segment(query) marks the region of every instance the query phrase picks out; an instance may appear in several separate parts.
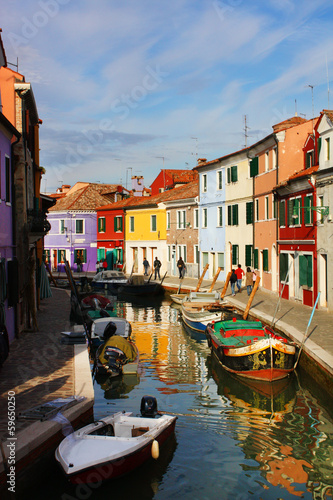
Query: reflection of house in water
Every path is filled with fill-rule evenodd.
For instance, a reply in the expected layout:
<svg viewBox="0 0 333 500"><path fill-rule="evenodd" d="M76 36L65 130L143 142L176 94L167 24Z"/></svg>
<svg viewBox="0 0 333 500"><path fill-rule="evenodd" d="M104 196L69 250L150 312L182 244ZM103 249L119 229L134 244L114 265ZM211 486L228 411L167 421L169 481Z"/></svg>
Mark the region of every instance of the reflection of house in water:
<svg viewBox="0 0 333 500"><path fill-rule="evenodd" d="M170 313L170 306L161 306L157 308L128 308L126 311L126 319L130 321L132 325L132 336L140 352L140 361L143 367L145 362L148 362L153 366L160 381L164 383L169 388L163 387L159 389L162 393L180 392L179 384L189 384L196 383L198 379L202 377L202 370L206 370L204 365L201 361L200 346L196 345L186 334L182 329L173 311ZM178 384L177 388L173 387Z"/></svg>
<svg viewBox="0 0 333 500"><path fill-rule="evenodd" d="M225 424L232 427L247 460L258 462L257 468L252 466L251 471L259 471L268 483L275 487L285 488L292 496L302 497L310 490L314 499L332 498L333 472L333 465L331 453L333 442L333 433L332 420L310 393L299 386L295 377L280 381L282 385L270 384L260 386L230 375L221 368L213 356L208 363L209 370L218 385L218 394L224 398L224 406L228 408L228 417ZM230 403L233 408L230 412Z"/></svg>

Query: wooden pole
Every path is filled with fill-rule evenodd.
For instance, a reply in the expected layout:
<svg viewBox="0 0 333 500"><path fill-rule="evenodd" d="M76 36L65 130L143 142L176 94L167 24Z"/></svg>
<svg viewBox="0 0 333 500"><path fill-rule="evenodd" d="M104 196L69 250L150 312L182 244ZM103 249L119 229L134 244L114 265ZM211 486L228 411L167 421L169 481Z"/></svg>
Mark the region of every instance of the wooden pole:
<svg viewBox="0 0 333 500"><path fill-rule="evenodd" d="M221 269L222 268L218 267L217 271L213 279L210 289L209 288L208 293L211 293L213 289L217 279L221 271Z"/></svg>
<svg viewBox="0 0 333 500"><path fill-rule="evenodd" d="M204 276L209 266L209 264L206 264L206 265L198 282L197 286L195 290L195 292L198 292L202 283Z"/></svg>
<svg viewBox="0 0 333 500"><path fill-rule="evenodd" d="M259 285L260 279L259 275L256 279L256 280L251 293L245 310L243 315L243 319L246 320L249 312L250 308L252 302L257 289Z"/></svg>
<svg viewBox="0 0 333 500"><path fill-rule="evenodd" d="M223 289L221 295L221 299L223 299L226 293L227 289L230 279L230 278L232 274L232 272L229 272L227 276L227 278Z"/></svg>
<svg viewBox="0 0 333 500"><path fill-rule="evenodd" d="M45 266L48 272L55 287L57 287L57 283L53 276L53 275L49 267L50 266Z"/></svg>

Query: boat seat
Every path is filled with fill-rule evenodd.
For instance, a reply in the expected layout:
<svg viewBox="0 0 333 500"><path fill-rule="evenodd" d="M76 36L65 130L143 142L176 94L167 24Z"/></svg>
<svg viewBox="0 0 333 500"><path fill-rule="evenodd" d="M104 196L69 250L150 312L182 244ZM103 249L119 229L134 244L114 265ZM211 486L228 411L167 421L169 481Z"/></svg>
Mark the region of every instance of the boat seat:
<svg viewBox="0 0 333 500"><path fill-rule="evenodd" d="M137 437L142 435L148 431L149 431L149 427L134 427L133 425L132 432L132 437Z"/></svg>
<svg viewBox="0 0 333 500"><path fill-rule="evenodd" d="M220 330L221 335L222 335L227 338L228 337L252 336L257 337L265 337L266 335L264 331L262 331L254 329L250 329L236 330L238 329L232 330L224 331L222 327Z"/></svg>

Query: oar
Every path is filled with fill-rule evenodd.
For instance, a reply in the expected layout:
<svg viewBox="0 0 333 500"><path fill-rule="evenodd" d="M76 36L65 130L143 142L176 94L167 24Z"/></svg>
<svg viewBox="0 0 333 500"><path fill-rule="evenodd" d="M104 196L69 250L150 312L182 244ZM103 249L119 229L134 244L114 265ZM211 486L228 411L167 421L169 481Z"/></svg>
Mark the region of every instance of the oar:
<svg viewBox="0 0 333 500"><path fill-rule="evenodd" d="M178 294L180 294L182 282L180 282L179 287L177 293Z"/></svg>
<svg viewBox="0 0 333 500"><path fill-rule="evenodd" d="M166 271L160 283L162 285L163 282L167 274L167 273Z"/></svg>
<svg viewBox="0 0 333 500"><path fill-rule="evenodd" d="M311 315L305 332L303 340L300 347L297 359L295 363L294 368L295 369L298 363L300 356L302 350L305 342L307 338L307 333L312 320L321 292L319 292L317 296L317 298L313 307Z"/></svg>

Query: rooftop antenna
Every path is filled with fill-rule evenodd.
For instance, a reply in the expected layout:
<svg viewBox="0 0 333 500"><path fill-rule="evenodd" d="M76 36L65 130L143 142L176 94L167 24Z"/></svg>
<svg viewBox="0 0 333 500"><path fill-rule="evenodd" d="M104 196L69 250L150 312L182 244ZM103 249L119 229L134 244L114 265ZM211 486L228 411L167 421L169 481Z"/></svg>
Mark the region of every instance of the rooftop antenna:
<svg viewBox="0 0 333 500"><path fill-rule="evenodd" d="M329 88L329 80L328 69L327 54L326 55L326 64L327 80L328 96L328 109L330 109L329 98L330 91Z"/></svg>
<svg viewBox="0 0 333 500"><path fill-rule="evenodd" d="M7 65L9 65L15 67L16 67L17 73L18 71L18 58L17 56L17 60L16 64L12 63L11 63L7 61Z"/></svg>
<svg viewBox="0 0 333 500"><path fill-rule="evenodd" d="M313 93L314 86L309 84L309 85L306 86L310 88L311 88L312 102L312 135L314 132L314 91Z"/></svg>
<svg viewBox="0 0 333 500"><path fill-rule="evenodd" d="M244 115L244 130L245 144L244 146L246 149L247 145L247 138L249 137L248 134L248 130L249 128L247 124L247 115Z"/></svg>

